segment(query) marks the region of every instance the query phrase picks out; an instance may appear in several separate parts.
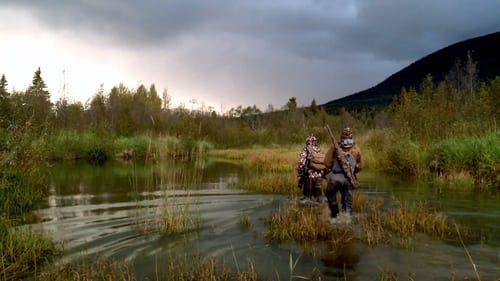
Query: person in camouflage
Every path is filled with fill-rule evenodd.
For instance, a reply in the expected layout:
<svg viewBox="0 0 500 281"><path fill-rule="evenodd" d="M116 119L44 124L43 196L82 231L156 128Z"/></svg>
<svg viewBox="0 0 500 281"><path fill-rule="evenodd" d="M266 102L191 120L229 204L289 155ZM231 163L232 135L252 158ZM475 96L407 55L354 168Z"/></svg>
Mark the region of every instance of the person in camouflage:
<svg viewBox="0 0 500 281"><path fill-rule="evenodd" d="M298 187L302 188L302 192L303 196L299 200L300 204L315 203L322 203L322 191L323 171L314 169L311 165L311 161L312 153L321 151L318 146L316 137L313 135L311 135L306 138L305 146L302 150L298 162L297 169L297 173Z"/></svg>
<svg viewBox="0 0 500 281"><path fill-rule="evenodd" d="M324 163L327 169L332 170L327 176L328 182L325 194L327 198L330 211L331 219L332 223L339 222L338 218L340 211L336 196L340 191L341 197L341 209L346 218L346 222L350 222L350 216L352 212L353 192L354 187L353 184L346 175L346 171L343 169L351 169L353 175L362 170L363 166L361 151L360 149L354 141L352 131L348 126L342 130L340 141L336 146L334 145L329 149L325 156ZM343 156L347 163L340 163Z"/></svg>

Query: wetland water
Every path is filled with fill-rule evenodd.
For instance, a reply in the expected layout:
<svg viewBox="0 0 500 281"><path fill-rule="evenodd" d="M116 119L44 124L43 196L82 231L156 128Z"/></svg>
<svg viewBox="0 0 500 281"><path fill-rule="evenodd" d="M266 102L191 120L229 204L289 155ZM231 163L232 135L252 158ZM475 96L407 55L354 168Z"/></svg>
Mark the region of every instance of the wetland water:
<svg viewBox="0 0 500 281"><path fill-rule="evenodd" d="M313 250L304 251L300 246L289 244L276 245L264 239L263 234L267 229L264 220L270 212L276 212L290 200L289 196L253 194L238 188L238 179L245 177L245 171L238 165L215 161L200 163L171 164L166 163L150 166L113 163L100 167L85 164L55 165L47 171L50 181L50 193L37 212L40 222L33 226L40 227L64 248L64 254L58 263L76 260L84 255L97 255L131 262L139 280L155 280L156 273L160 272L170 257L187 254L199 254L205 257L214 256L223 261L228 267L245 270L249 260L253 261L260 276L275 280L290 280L290 259L297 264L293 271L294 275L310 276L311 270L317 268L324 280L346 276L348 280L376 280L383 270L398 273L400 280L406 280L408 275L415 280L451 280L454 275L459 280L476 277L471 261L460 243L440 241L420 235L412 242L412 248L405 250L383 245L372 247L356 245L339 254L346 265L326 263L321 254ZM481 240L466 245L482 280L497 280L500 276L500 196L498 192L449 191L440 192L427 184L398 179L366 171L359 175L363 187L356 192L364 193L370 198L382 197L388 205L404 202L424 201L434 204L449 217L472 228L481 233ZM166 206L188 206L190 212L200 219L200 227L194 232L171 236L161 234L157 227ZM240 227L242 213L247 214L252 224L247 230Z"/></svg>

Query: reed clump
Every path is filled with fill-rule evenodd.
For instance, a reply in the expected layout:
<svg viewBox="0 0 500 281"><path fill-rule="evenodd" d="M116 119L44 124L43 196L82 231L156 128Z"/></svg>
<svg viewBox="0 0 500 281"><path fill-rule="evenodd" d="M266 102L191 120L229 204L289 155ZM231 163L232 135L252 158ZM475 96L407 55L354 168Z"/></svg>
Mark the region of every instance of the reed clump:
<svg viewBox="0 0 500 281"><path fill-rule="evenodd" d="M185 233L191 231L198 229L201 223L200 218L194 214L190 212L190 204L184 204L182 205L169 205L165 206L162 210L163 212L161 217L160 228L160 232L165 235Z"/></svg>
<svg viewBox="0 0 500 281"><path fill-rule="evenodd" d="M240 213L239 224L240 228L244 229L248 229L252 226L252 222L249 216L248 212L244 211Z"/></svg>
<svg viewBox="0 0 500 281"><path fill-rule="evenodd" d="M269 228L265 235L268 239L279 243L292 241L300 243L331 240L333 238L334 234L331 227L326 220L323 209L318 207L300 207L297 203L293 202L288 204L283 211L275 212L271 213L267 218L266 221L269 226Z"/></svg>
<svg viewBox="0 0 500 281"><path fill-rule="evenodd" d="M373 246L382 242L386 242L390 241L390 236L383 224L384 209L383 208L383 200L379 198L367 202L364 212L359 216L358 221L363 233L359 239L366 244L370 246Z"/></svg>
<svg viewBox="0 0 500 281"><path fill-rule="evenodd" d="M420 202L415 204L397 207L384 211L381 207L380 202L370 203L370 206L365 213L361 214L359 221L364 234L359 239L369 245L375 245L379 243L390 243L393 238L398 238L399 246L403 248L409 248L413 239L417 233L422 233L438 239L457 239L453 226L454 222L449 220L444 213L438 212L426 204ZM467 239L476 239L476 235L471 230L460 224L461 232Z"/></svg>
<svg viewBox="0 0 500 281"><path fill-rule="evenodd" d="M18 228L14 227L9 219L0 217L0 279L5 281L12 280L19 280L27 277L33 274L49 261L48 257L52 257L58 253L55 246L48 236L29 228Z"/></svg>

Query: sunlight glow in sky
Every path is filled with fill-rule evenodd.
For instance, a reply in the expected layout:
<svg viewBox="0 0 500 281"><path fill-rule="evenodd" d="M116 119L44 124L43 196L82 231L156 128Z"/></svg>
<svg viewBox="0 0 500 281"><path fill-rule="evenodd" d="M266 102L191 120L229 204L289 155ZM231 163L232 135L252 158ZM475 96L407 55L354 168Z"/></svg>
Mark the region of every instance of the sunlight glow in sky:
<svg viewBox="0 0 500 281"><path fill-rule="evenodd" d="M143 83L147 87L154 83L160 97L166 88L174 106L183 105L187 108L211 107L218 111L228 111L231 107L256 105L264 111L269 104L278 109L285 105L290 97L296 97L299 105L309 105L313 99L320 104L372 87L414 61L456 42L498 31L500 27L497 13L500 9L500 1L477 0L472 3L466 0L426 0L410 2L397 0L367 1L356 0L342 1L281 1L161 0L109 0L105 1L3 0L0 4L0 73L5 75L11 90L23 91L28 88L35 71L40 67L54 103L65 92L68 99L85 103L103 86L105 93L121 83L133 90Z"/></svg>

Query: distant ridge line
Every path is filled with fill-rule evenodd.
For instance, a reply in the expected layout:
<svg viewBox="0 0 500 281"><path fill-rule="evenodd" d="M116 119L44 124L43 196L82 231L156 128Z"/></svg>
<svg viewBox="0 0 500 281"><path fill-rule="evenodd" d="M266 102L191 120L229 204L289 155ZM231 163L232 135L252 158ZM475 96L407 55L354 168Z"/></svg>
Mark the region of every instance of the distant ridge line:
<svg viewBox="0 0 500 281"><path fill-rule="evenodd" d="M443 48L423 57L404 68L393 74L375 86L359 92L337 99L328 102L320 106L324 108L327 112L335 113L342 107L351 110L359 110L373 108L377 109L384 108L392 101L393 97L400 94L402 87L407 88L412 87L417 88L421 83L427 74L431 74L435 83L443 81L445 76L458 60L466 62L468 52L471 52L473 61L477 62L478 78L481 81L490 80L500 75L500 31L458 42Z"/></svg>

